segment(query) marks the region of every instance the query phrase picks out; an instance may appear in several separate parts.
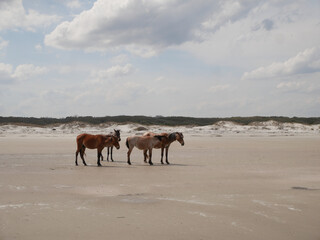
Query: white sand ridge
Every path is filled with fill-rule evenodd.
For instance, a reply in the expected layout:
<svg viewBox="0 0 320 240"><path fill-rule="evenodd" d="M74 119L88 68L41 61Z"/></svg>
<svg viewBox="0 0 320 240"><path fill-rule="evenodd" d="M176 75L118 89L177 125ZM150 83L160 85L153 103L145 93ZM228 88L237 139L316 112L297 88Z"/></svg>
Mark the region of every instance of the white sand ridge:
<svg viewBox="0 0 320 240"><path fill-rule="evenodd" d="M215 124L203 126L172 126L150 125L142 125L134 123L130 124L125 124L107 123L95 125L78 122L56 125L34 126L10 124L0 125L0 136L27 136L34 135L51 136L72 135L76 135L84 132L94 134L107 134L113 131L113 129L120 129L123 136L142 134L147 131L158 132L172 132L179 131L186 135L213 136L219 137L222 136L298 136L305 136L319 135L320 131L320 124L308 125L297 123L282 123L274 121L258 122L254 122L247 125L243 125L232 122L220 121Z"/></svg>

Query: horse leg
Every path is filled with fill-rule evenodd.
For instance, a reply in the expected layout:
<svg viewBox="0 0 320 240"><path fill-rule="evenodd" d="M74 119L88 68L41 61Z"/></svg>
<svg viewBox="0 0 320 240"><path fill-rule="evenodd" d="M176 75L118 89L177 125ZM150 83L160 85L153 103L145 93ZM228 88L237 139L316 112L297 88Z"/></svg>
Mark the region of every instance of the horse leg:
<svg viewBox="0 0 320 240"><path fill-rule="evenodd" d="M168 151L169 147L166 147L166 163L169 164L170 164L168 161Z"/></svg>
<svg viewBox="0 0 320 240"><path fill-rule="evenodd" d="M110 150L110 153L111 161L114 162L113 157L113 145Z"/></svg>
<svg viewBox="0 0 320 240"><path fill-rule="evenodd" d="M77 160L79 152L79 150L77 150L75 154L76 154L75 157L75 165L78 166Z"/></svg>
<svg viewBox="0 0 320 240"><path fill-rule="evenodd" d="M81 142L77 139L77 149L75 155L75 165L78 166L78 162L77 161L79 152L81 156L82 155L81 151L83 146Z"/></svg>
<svg viewBox="0 0 320 240"><path fill-rule="evenodd" d="M147 163L147 157L148 159L147 152L149 150L143 150L144 158L144 162Z"/></svg>
<svg viewBox="0 0 320 240"><path fill-rule="evenodd" d="M128 158L127 162L130 166L131 164L130 157L131 151L132 153L133 148L129 148L128 152L127 153L127 160Z"/></svg>
<svg viewBox="0 0 320 240"><path fill-rule="evenodd" d="M109 147L107 147L107 161L109 161Z"/></svg>
<svg viewBox="0 0 320 240"><path fill-rule="evenodd" d="M161 151L161 164L163 164L163 158L164 148L162 146Z"/></svg>
<svg viewBox="0 0 320 240"><path fill-rule="evenodd" d="M84 165L87 166L87 165L84 158L85 146L82 146L81 150L80 151L80 156L82 160Z"/></svg>
<svg viewBox="0 0 320 240"><path fill-rule="evenodd" d="M152 148L150 148L149 151L149 164L152 165L153 165L152 160Z"/></svg>
<svg viewBox="0 0 320 240"><path fill-rule="evenodd" d="M102 150L101 149L97 149L97 164L98 166L102 166L100 162L100 158L101 156L103 160L102 153L101 154Z"/></svg>
<svg viewBox="0 0 320 240"><path fill-rule="evenodd" d="M104 160L102 152L100 153L101 161L103 161Z"/></svg>

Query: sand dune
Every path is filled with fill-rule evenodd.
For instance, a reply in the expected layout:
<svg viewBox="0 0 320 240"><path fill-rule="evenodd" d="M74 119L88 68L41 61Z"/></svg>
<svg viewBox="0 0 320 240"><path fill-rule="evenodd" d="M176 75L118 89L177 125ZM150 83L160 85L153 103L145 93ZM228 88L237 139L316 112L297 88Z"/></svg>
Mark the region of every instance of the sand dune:
<svg viewBox="0 0 320 240"><path fill-rule="evenodd" d="M215 124L206 126L183 126L173 127L152 125L150 126L145 126L137 124L126 124L122 125L114 124L110 124L90 125L82 123L77 123L63 124L55 126L36 127L32 126L6 125L0 125L0 136L8 136L12 135L19 136L41 135L46 136L61 136L61 134L70 135L79 134L84 132L93 134L104 133L108 133L116 129L120 129L123 135L141 134L146 131L163 132L168 132L179 131L189 135L214 136L229 136L233 135L244 136L277 136L318 135L320 134L320 124L314 125L307 125L295 123L281 123L273 121L261 122L256 122L249 125L242 125L231 122L224 122L222 121Z"/></svg>

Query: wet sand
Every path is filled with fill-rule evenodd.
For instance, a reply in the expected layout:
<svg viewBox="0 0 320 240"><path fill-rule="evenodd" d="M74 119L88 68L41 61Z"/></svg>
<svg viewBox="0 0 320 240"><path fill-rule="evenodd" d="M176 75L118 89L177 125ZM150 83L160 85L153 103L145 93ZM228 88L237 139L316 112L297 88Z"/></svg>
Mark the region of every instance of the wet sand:
<svg viewBox="0 0 320 240"><path fill-rule="evenodd" d="M186 145L182 147L176 142L171 146L169 157L171 165L160 165L160 150L154 150L153 159L154 167L143 163L142 151L134 149L131 157L132 167L126 164L126 149L123 136L120 150L115 150L114 155L115 162L102 162L103 167L96 167L96 151L87 149L87 167L83 166L80 160L78 168L74 165L75 137L66 136L56 137L0 137L0 239L22 239L26 240L61 239L213 239L320 239L320 136L298 137L205 137L185 136Z"/></svg>

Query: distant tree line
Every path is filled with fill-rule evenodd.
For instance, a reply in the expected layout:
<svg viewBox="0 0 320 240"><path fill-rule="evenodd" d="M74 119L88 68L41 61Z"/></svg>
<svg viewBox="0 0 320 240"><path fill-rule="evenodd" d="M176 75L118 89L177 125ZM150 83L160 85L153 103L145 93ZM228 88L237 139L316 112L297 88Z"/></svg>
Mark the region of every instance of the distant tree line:
<svg viewBox="0 0 320 240"><path fill-rule="evenodd" d="M53 118L43 117L39 118L31 117L0 117L0 124L13 124L36 125L42 126L56 124L62 124L75 122L79 122L96 125L106 123L115 123L119 124L136 123L144 125L158 125L175 126L182 125L201 126L214 124L220 121L229 121L243 125L247 125L253 122L263 122L272 120L283 123L291 123L314 124L320 124L320 117L311 117L307 118L303 117L291 117L273 116L267 117L263 116L243 117L215 118L198 118L192 117L172 116L168 117L160 116L151 117L147 116L131 116L121 115L119 116L107 116L103 117L81 116L72 116L64 118Z"/></svg>

